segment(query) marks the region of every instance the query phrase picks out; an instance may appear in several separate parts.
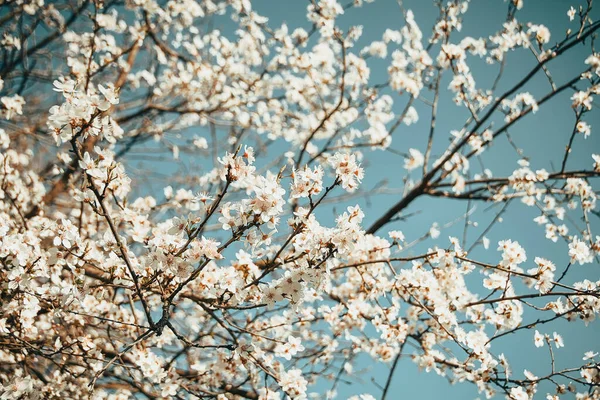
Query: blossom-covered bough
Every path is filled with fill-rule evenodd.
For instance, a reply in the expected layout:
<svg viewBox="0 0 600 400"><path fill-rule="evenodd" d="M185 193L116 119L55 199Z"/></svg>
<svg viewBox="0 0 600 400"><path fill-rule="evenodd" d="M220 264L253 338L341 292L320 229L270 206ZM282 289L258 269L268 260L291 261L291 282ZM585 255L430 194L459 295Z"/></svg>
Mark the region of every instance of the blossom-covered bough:
<svg viewBox="0 0 600 400"><path fill-rule="evenodd" d="M599 218L594 179L600 175L600 155L586 155L585 168L573 168L573 150L590 136L594 95L600 91L600 56L593 48L600 22L592 21L592 0L563 11L570 30L553 34L544 26L519 20L523 0L509 1L506 21L481 38L460 30L463 18L468 17L468 0L435 2L440 14L432 28L417 25L418 16L399 2L399 26L390 26L381 39L361 46L362 27L339 28L349 8L370 6L362 1L308 0L305 28L273 24L253 10L250 0L15 0L0 5L0 398L5 399L247 398L254 399L334 397L342 381L354 380L365 356L387 365L391 373L356 399L388 398L394 371L402 358L411 358L420 368L475 387L484 395L517 399L600 398L600 374L597 342L570 367L557 367L563 340L553 324L561 319L582 330L600 311L598 269L599 237L592 232ZM406 237L398 228L411 219L408 210L424 199L498 205L495 219L477 229L477 240L438 237L444 226L437 224L421 237ZM531 164L509 134L528 116L565 94L571 100L552 103L574 111L573 128L546 144L565 151L545 169ZM534 208L541 233L571 261L565 265L525 251L527 245L508 238L492 246L488 238L508 207ZM543 374L511 370L511 361L493 345L515 335L550 352ZM382 151L401 155L405 174L373 191L362 188L366 162L375 166ZM522 159L511 174L495 176L488 167L485 150L507 138ZM536 62L516 80L500 85L507 55L513 51ZM569 79L554 79L552 62L584 48L587 57L573 60ZM439 108L466 111L463 127L436 126ZM401 194L387 209L358 207L357 202L394 190ZM394 138L402 129L424 138L422 149L406 148ZM476 81L469 65L482 61L498 76L490 82ZM387 76L374 76L369 65L378 57L387 62ZM545 79L545 94L535 96L526 89L533 79ZM232 32L218 31L210 21L225 19ZM452 216L474 231L470 213ZM424 132L408 126L420 119L430 120ZM477 245L487 249L477 260L470 254ZM338 203L336 218L327 217Z"/></svg>

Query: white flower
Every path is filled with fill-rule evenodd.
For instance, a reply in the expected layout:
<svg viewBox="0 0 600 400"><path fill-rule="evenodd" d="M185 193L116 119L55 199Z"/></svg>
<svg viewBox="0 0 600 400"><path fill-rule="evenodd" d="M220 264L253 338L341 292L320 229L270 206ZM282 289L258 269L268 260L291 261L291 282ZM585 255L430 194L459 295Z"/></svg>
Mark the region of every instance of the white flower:
<svg viewBox="0 0 600 400"><path fill-rule="evenodd" d="M99 90L110 104L115 105L119 103L119 99L117 93L117 92L112 84L110 84L106 86L108 87L101 86L103 85L98 85Z"/></svg>
<svg viewBox="0 0 600 400"><path fill-rule="evenodd" d="M532 25L529 30L529 33L534 33L537 41L540 45L548 43L550 40L550 32L548 28L542 25Z"/></svg>
<svg viewBox="0 0 600 400"><path fill-rule="evenodd" d="M600 155L596 154L593 154L592 157L594 161L594 171L599 172L600 172Z"/></svg>
<svg viewBox="0 0 600 400"><path fill-rule="evenodd" d="M525 369L524 372L525 377L529 380L532 381L534 381L538 379L538 377L529 371Z"/></svg>
<svg viewBox="0 0 600 400"><path fill-rule="evenodd" d="M575 108L582 107L588 110L591 110L592 108L593 97L587 92L581 91L577 91L579 92L576 92L572 95L571 100L573 101L572 106Z"/></svg>
<svg viewBox="0 0 600 400"><path fill-rule="evenodd" d="M275 351L277 356L284 358L287 360L291 360L291 357L304 350L304 346L301 343L300 339L289 335L287 343L280 343L276 346Z"/></svg>
<svg viewBox="0 0 600 400"><path fill-rule="evenodd" d="M433 223L431 227L430 226L429 235L430 235L432 239L437 239L440 235L441 232L437 223Z"/></svg>
<svg viewBox="0 0 600 400"><path fill-rule="evenodd" d="M385 58L387 55L387 46L385 42L383 41L373 41L369 46L364 49L363 49L362 53L364 53L381 58Z"/></svg>
<svg viewBox="0 0 600 400"><path fill-rule="evenodd" d="M518 93L513 99L506 99L502 101L502 107L508 110L507 115L505 118L505 122L510 122L514 120L530 108L532 113L535 113L539 108L539 107L534 97L528 92Z"/></svg>
<svg viewBox="0 0 600 400"><path fill-rule="evenodd" d="M8 148L10 144L10 138L8 134L7 134L5 130L0 128L0 150L3 150Z"/></svg>
<svg viewBox="0 0 600 400"><path fill-rule="evenodd" d="M395 230L389 232L389 237L395 241L399 242L403 242L405 239L405 237L402 231Z"/></svg>
<svg viewBox="0 0 600 400"><path fill-rule="evenodd" d="M529 396L525 390L521 387L515 387L510 389L510 396L511 400L529 400Z"/></svg>
<svg viewBox="0 0 600 400"><path fill-rule="evenodd" d="M0 102L5 107L4 114L6 119L10 121L15 114L19 115L23 115L23 105L25 104L25 100L22 96L18 95L12 96L5 96L0 98Z"/></svg>
<svg viewBox="0 0 600 400"><path fill-rule="evenodd" d="M583 134L585 139L587 139L591 133L591 126L587 123L583 121L579 121L576 126L577 133L578 132Z"/></svg>
<svg viewBox="0 0 600 400"><path fill-rule="evenodd" d="M564 344L562 336L555 332L553 334L553 341L556 347L559 348L564 347Z"/></svg>
<svg viewBox="0 0 600 400"><path fill-rule="evenodd" d="M180 217L175 217L171 219L170 224L171 222L171 228L166 232L169 234L174 235L178 234L182 232L188 227L188 223L189 223L187 219L179 218Z"/></svg>
<svg viewBox="0 0 600 400"><path fill-rule="evenodd" d="M409 150L409 157L405 159L404 164L404 168L410 171L411 170L421 167L424 163L424 157L422 153L418 150L412 148L410 149Z"/></svg>
<svg viewBox="0 0 600 400"><path fill-rule="evenodd" d="M220 170L220 177L222 180L231 179L231 181L237 181L250 176L253 174L256 168L252 165L254 161L254 153L252 147L245 147L244 152L241 156L227 152L223 158L218 158L218 161L224 166Z"/></svg>
<svg viewBox="0 0 600 400"><path fill-rule="evenodd" d="M572 262L577 262L581 265L592 262L593 260L593 254L587 244L576 236L574 236L572 241L569 245L569 255L571 258Z"/></svg>
<svg viewBox="0 0 600 400"><path fill-rule="evenodd" d="M345 189L349 192L355 191L364 176L364 172L360 165L356 159L356 155L347 153L341 153L339 152L329 159L329 163L335 171L337 177L341 180L342 186Z"/></svg>
<svg viewBox="0 0 600 400"><path fill-rule="evenodd" d="M198 137L194 139L193 144L196 147L200 149L208 149L208 142L206 138L200 137Z"/></svg>
<svg viewBox="0 0 600 400"><path fill-rule="evenodd" d="M79 166L84 170L91 170L95 168L96 164L94 160L93 160L88 152L85 152L83 159L79 161Z"/></svg>
<svg viewBox="0 0 600 400"><path fill-rule="evenodd" d="M146 349L142 350L137 350L131 354L136 364L140 369L144 376L154 383L158 383L164 380L167 376L167 372L162 368L163 360L152 352Z"/></svg>
<svg viewBox="0 0 600 400"><path fill-rule="evenodd" d="M490 239L484 236L482 239L482 243L484 247L486 250L489 249L490 241Z"/></svg>
<svg viewBox="0 0 600 400"><path fill-rule="evenodd" d="M190 248L187 253L188 253L192 261L196 262L205 257L209 259L222 259L223 257L219 252L219 247L220 243L212 239L208 239L203 236L202 235L201 240L195 240L191 243Z"/></svg>
<svg viewBox="0 0 600 400"><path fill-rule="evenodd" d="M291 191L291 197L296 198L307 197L319 194L322 189L324 171L321 166L317 166L313 169L309 169L306 165L303 169L295 171L292 174L293 181Z"/></svg>
<svg viewBox="0 0 600 400"><path fill-rule="evenodd" d="M70 93L74 91L75 90L76 82L74 80L67 78L61 76L59 79L54 81L53 84L54 87L53 90L58 92L65 93Z"/></svg>
<svg viewBox="0 0 600 400"><path fill-rule="evenodd" d="M405 117L404 115L403 123L408 126L409 126L417 122L418 122L419 118L418 113L415 108L411 106L407 111Z"/></svg>
<svg viewBox="0 0 600 400"><path fill-rule="evenodd" d="M305 395L307 387L307 381L303 378L301 369L292 369L288 371L283 371L280 375L279 383L281 387L291 399L300 399L305 398Z"/></svg>
<svg viewBox="0 0 600 400"><path fill-rule="evenodd" d="M289 344L292 351L295 354L304 350L305 349L303 345L301 344L301 340L302 339L291 336L289 336L288 339Z"/></svg>
<svg viewBox="0 0 600 400"><path fill-rule="evenodd" d="M541 334L540 334L538 330L536 330L534 336L534 343L537 348L544 346L544 336Z"/></svg>

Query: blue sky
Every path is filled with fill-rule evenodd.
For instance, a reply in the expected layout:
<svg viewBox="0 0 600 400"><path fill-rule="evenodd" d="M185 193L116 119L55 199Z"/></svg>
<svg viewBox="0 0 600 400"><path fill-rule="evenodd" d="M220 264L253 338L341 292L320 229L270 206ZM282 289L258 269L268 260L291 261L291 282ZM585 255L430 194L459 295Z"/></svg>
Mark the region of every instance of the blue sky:
<svg viewBox="0 0 600 400"><path fill-rule="evenodd" d="M557 169L573 125L574 116L570 106L570 92L551 101L536 114L528 116L509 133L531 162L533 168ZM560 266L567 262L566 243L552 242L544 238L543 230L531 220L537 214L522 204L513 204L505 214L504 221L488 235L493 244L488 252L479 247L470 256L486 261L495 262L500 258L493 245L504 238L516 239L526 248L530 262L537 255L554 260ZM454 399L478 398L477 391L470 384L450 385L443 378L430 373L420 372L410 360L405 359L396 368L389 398ZM352 9L340 18L340 26L364 25L364 32L361 45L380 38L386 28L398 29L404 24L396 0L380 0L357 9ZM435 220L441 224L451 221L466 210L466 202L423 198L410 207L407 212L421 211L417 216L385 228L400 229L411 239L422 235ZM533 344L533 331L526 331L495 343L493 348L496 354L504 352L513 366L515 376L522 377L523 367L539 375L549 372L549 355L546 348L536 349ZM594 322L586 328L582 322L568 323L562 321L553 325L540 327L540 331L556 330L563 334L566 347L556 351L557 366L579 366L585 350L600 349L598 338L600 325ZM516 16L521 21L547 25L553 34L551 44L561 40L567 28L576 26L568 20L566 13L570 6L583 3L554 0L525 0L525 7ZM455 37L457 42L462 36L485 37L499 30L506 17L508 3L498 0L478 0L471 2L460 33ZM398 176L402 176L402 158L386 152L365 153L366 176L363 186L368 187L385 178L390 180L389 187L399 187ZM268 17L273 27L285 21L290 27L306 26L305 16L307 2L258 0L252 4L259 13ZM395 134L391 147L404 153L411 147L425 149L429 124L429 108L417 105L420 116L419 123L408 127L402 126ZM446 147L449 130L461 128L467 114L452 103L450 92L441 95L438 136L433 153L438 154ZM517 166L518 158L505 137L484 153L486 164L498 176L511 173ZM567 56L548 65L557 84L571 78L575 72L585 69L583 62L589 53L586 47L570 51ZM523 77L532 67L535 61L529 53L521 52L508 55L506 72L500 83L499 93ZM591 166L591 153L600 151L599 135L593 133L586 141L579 136L567 166L573 169ZM438 13L432 2L421 0L404 1L405 8L412 10L426 38ZM372 197L370 207L364 204L366 227L386 208L398 201L398 194ZM363 382L338 387L340 398L367 391L377 397L382 393L370 380L371 376L363 376ZM481 224L469 232L470 244L494 216L496 209L485 212L489 204L471 204L476 207L474 218ZM471 66L480 86L489 87L498 67L474 61ZM355 369L367 368L378 383L384 384L390 365L375 364L365 357ZM574 267L568 278L569 283L585 277L599 279L598 264ZM550 88L544 74L539 74L525 89L536 95L547 93ZM377 83L385 81L387 77L385 70L388 59L372 63L371 81ZM463 222L443 231L437 243L445 247L449 235L462 237ZM399 114L406 102L406 96L395 96L395 109ZM598 113L592 112L585 119L593 126L599 126ZM472 287L477 287L483 276L475 274ZM534 313L527 313L525 321L533 321ZM543 386L537 396L545 397Z"/></svg>
<svg viewBox="0 0 600 400"><path fill-rule="evenodd" d="M541 107L537 113L526 117L510 131L511 137L531 163L533 169L545 168L549 171L557 171L574 122L574 114L570 107L571 91L567 91ZM488 236L492 243L488 251L478 246L469 256L485 262L497 262L500 257L494 246L498 241L509 238L516 240L527 250L529 264L537 255L553 260L561 271L568 262L567 245L563 242L554 243L544 238L544 231L531 220L539 214L515 201L504 215L503 221ZM444 378L422 372L408 359L403 359L397 367L389 398L454 399L478 398L477 392L471 384L449 385ZM402 13L395 0L380 0L357 9L350 9L339 20L339 26L363 25L364 33L355 51L374 40L380 40L385 28L400 29L403 25ZM387 225L385 230L398 229L403 231L409 240L422 236L434 222L444 224L454 220L466 211L467 202L423 197L410 206L405 212L420 212L406 221ZM594 322L587 327L581 322L568 323L561 321L555 324L538 328L545 334L555 330L563 334L566 347L555 352L557 368L580 365L584 351L599 350L600 325ZM515 377L522 377L524 367L539 376L549 372L549 355L546 348L534 348L532 329L496 342L492 346L495 354L504 353L512 364ZM577 29L575 22L570 23L566 13L570 5L578 6L584 2L569 2L557 0L525 0L525 8L516 14L519 21L546 25L552 32L551 44L561 40L567 28ZM452 37L456 43L464 36L486 37L500 30L509 5L501 0L476 0L471 2L463 23L463 30ZM365 152L366 176L362 186L369 189L382 180L388 180L388 187L397 189L403 187L398 178L404 176L403 158L389 152ZM271 28L286 22L291 29L299 26L310 27L305 18L308 1L294 0L254 0L253 5L258 13L269 18ZM433 156L439 155L446 147L450 131L462 127L467 117L466 111L454 105L451 92L442 91ZM390 366L362 357L355 370L367 369L368 373L351 385L341 384L337 388L341 399L353 394L370 393L379 398L381 392L370 378L384 385ZM429 126L429 107L418 103L416 107L420 115L419 123L409 126L402 126L395 132L391 148L400 152L407 152L409 148L425 149ZM597 112L590 112L585 119L592 127L592 135L586 140L577 136L567 170L591 167L591 153L600 153L600 135L593 130L600 125ZM493 171L495 176L507 176L515 169L519 158L504 136L482 155L486 167ZM584 60L589 54L588 46L574 49L548 66L555 81L560 84L573 77L576 72L585 70ZM508 55L506 70L496 93L501 93L523 77L536 64L533 55L522 50ZM399 194L386 194L347 201L347 205L359 203L365 211L364 225L368 226L387 209L399 200ZM413 11L426 38L429 34L438 12L431 0L404 0L404 7ZM474 202L472 218L480 223L479 227L470 228L467 240L468 248L500 208ZM471 57L469 63L480 87L490 87L499 65L488 65ZM464 221L443 230L439 239L414 248L410 251L416 255L436 244L446 248L449 236L462 237ZM571 283L585 278L599 280L598 263L572 267L565 281ZM389 57L384 60L370 60L372 83L386 82ZM540 72L524 89L538 97L550 91L549 82ZM336 212L342 210L346 204L340 204L320 211L320 218L332 220ZM408 98L394 93L395 110L399 115ZM470 278L472 290L481 290L482 275L475 273ZM213 25L227 33L232 24L219 18ZM527 312L524 320L529 323L535 319L535 314ZM540 398L546 397L543 385L538 393ZM449 81L447 76L441 87L446 88ZM600 17L598 8L591 17ZM475 173L480 170L473 159ZM168 166L160 171L170 173Z"/></svg>

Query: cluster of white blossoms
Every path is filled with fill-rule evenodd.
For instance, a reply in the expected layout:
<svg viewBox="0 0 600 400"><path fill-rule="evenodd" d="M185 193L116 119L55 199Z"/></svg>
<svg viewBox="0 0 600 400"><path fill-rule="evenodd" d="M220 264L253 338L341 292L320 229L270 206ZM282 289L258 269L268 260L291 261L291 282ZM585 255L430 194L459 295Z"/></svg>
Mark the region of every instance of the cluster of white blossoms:
<svg viewBox="0 0 600 400"><path fill-rule="evenodd" d="M502 105L507 111L507 114L505 118L505 122L510 122L515 120L518 117L526 110L530 110L534 113L539 109L538 105L534 97L527 92L517 94L513 99L507 99L503 100Z"/></svg>
<svg viewBox="0 0 600 400"><path fill-rule="evenodd" d="M404 164L404 168L410 171L411 170L421 167L424 163L424 156L419 150L411 148L410 150L409 148L409 156L405 159Z"/></svg>
<svg viewBox="0 0 600 400"><path fill-rule="evenodd" d="M335 153L329 160L330 166L334 169L337 176L340 181L343 188L350 192L355 191L358 187L358 185L364 177L364 170L357 161L355 154L343 153Z"/></svg>
<svg viewBox="0 0 600 400"><path fill-rule="evenodd" d="M473 384L485 398L599 399L600 393L598 345L571 339L583 329L592 329L600 310L600 281L594 273L600 254L597 201L600 156L594 153L594 98L600 91L600 57L592 47L600 24L592 22L591 2L560 10L567 33L551 32L541 21L521 22L522 0L497 1L509 10L485 36L468 36L469 0L435 1L433 29L418 23L422 16L400 4L397 27L383 27L375 38L366 26L348 26L346 15L374 1L314 0L305 6L307 20L275 24L249 0L14 1L7 3L0 19L0 394L0 399L90 399L99 400L198 398L270 400L340 398L363 400L391 397L395 367L406 360L453 383ZM510 351L510 337L547 350L547 363ZM557 118L556 133L530 132L521 122L534 113L540 118ZM378 364L373 385L345 386L360 374L366 359ZM541 135L542 150L521 145L522 130ZM504 76L505 65L513 60L515 52L523 78ZM576 54L564 70L554 70L553 60ZM443 112L464 120L457 126L442 126ZM528 243L529 225L549 247ZM576 364L564 351L582 352Z"/></svg>
<svg viewBox="0 0 600 400"><path fill-rule="evenodd" d="M397 91L410 93L408 94L417 98L424 85L423 80L423 75L426 70L433 62L430 55L425 49L422 42L423 35L421 30L415 21L413 12L409 10L405 17L406 21L406 25L401 29L399 34L394 34L388 33L389 40L401 44L401 48L393 51L391 55L391 62L388 71L390 78L390 84L391 88Z"/></svg>
<svg viewBox="0 0 600 400"><path fill-rule="evenodd" d="M301 170L296 171L292 174L293 180L291 191L291 196L294 198L310 197L311 196L317 195L323 190L323 181L324 171L321 166L317 166L312 169L306 166Z"/></svg>
<svg viewBox="0 0 600 400"><path fill-rule="evenodd" d="M54 81L54 90L62 93L65 100L60 106L54 106L50 109L48 119L48 127L58 144L70 141L75 136L85 135L100 136L100 138L113 143L123 135L123 131L117 123L108 115L103 115L111 106L119 103L119 99L113 86L104 87L98 84L97 90L93 92L91 87L86 90L77 87L78 82L68 79Z"/></svg>

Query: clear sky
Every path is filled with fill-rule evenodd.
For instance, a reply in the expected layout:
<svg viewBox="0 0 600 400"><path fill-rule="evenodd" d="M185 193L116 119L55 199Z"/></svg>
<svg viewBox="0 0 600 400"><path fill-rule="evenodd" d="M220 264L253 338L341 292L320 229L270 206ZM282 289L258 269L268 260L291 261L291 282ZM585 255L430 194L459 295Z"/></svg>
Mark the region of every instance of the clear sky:
<svg viewBox="0 0 600 400"><path fill-rule="evenodd" d="M535 114L527 117L510 132L513 139L531 161L533 167L556 170L573 126L574 115L570 107L570 92L552 101ZM530 261L537 255L555 260L558 266L567 261L566 243L554 243L544 238L543 229L531 221L536 214L522 204L515 204L508 209L503 222L489 235L492 245L487 253L481 246L470 256L496 263L499 257L493 245L506 237L517 240L526 248ZM410 360L406 359L399 364L395 372L390 399L455 399L478 398L477 392L471 384L451 385L433 373L420 372ZM396 0L379 0L358 9L350 9L340 20L342 26L363 25L364 33L360 45L379 40L386 28L399 29L404 23ZM466 210L465 202L426 198L414 204L407 212L422 212L409 220L385 228L402 230L408 237L415 238L423 234L434 221L444 224L451 221ZM549 372L549 355L547 349L533 347L533 331L528 331L494 344L496 354L504 352L514 367L515 376L523 377L523 367L539 375ZM556 351L557 366L580 365L584 351L600 348L600 324L592 323L585 330L582 322L561 323L539 329L555 329L564 335L566 347ZM520 21L546 25L552 32L551 44L562 39L567 28L574 27L566 15L570 5L578 6L583 3L557 0L525 0L525 7L516 15ZM506 18L508 3L498 0L476 0L471 2L463 23L463 29L455 38L460 41L461 36L486 37L499 30ZM305 19L307 2L298 0L259 0L253 2L254 8L275 26L285 21L291 27L308 25ZM365 153L366 173L364 187L375 186L376 182L388 178L390 187L400 187L398 177L403 175L401 158L390 152ZM403 126L395 133L391 147L402 152L411 147L425 149L429 125L429 107L417 105L421 121L409 127ZM450 92L444 92L441 97L438 123L440 139L434 144L434 155L445 148L450 130L461 129L467 114L452 103ZM382 393L371 381L371 377L383 386L389 370L389 365L376 364L365 357L355 370L368 369L371 375L362 376L362 382L338 386L340 398L367 391L377 397ZM518 158L504 137L483 155L487 165L496 175L509 174L516 168ZM574 49L565 58L549 63L549 69L557 84L573 76L573 72L585 70L583 62L589 53L587 49ZM522 78L534 65L533 56L522 51L508 56L507 69L499 85L500 92ZM430 32L438 11L431 0L406 0L404 6L412 11L426 38ZM590 167L591 152L600 152L600 135L594 133L586 140L579 138L569 162L569 168ZM398 194L383 196L374 196L365 207L365 226L369 225L383 210L398 201ZM498 67L479 62L470 64L481 87L489 87ZM597 280L600 276L598 263L578 267L570 276L570 282L584 276ZM389 55L387 59L371 63L371 81L378 84L388 79L385 70ZM470 204L477 209L472 217L484 227L498 208L485 212L490 204ZM550 88L544 74L539 74L526 89L535 95L547 93ZM446 247L448 235L462 237L463 221L441 233L438 244ZM407 101L406 96L395 96L395 110L400 113ZM597 113L590 113L586 120L593 126L600 126ZM478 237L482 229L473 228L469 233L469 244ZM538 394L541 399L545 397L543 386ZM526 315L525 321L533 321L533 315ZM482 277L475 274L473 284ZM591 18L600 15L597 8Z"/></svg>
<svg viewBox="0 0 600 400"><path fill-rule="evenodd" d="M530 161L533 169L545 168L549 171L557 171L574 123L574 114L570 107L570 90L540 108L539 112L528 116L509 131L512 139ZM567 245L563 242L554 243L544 238L544 231L531 220L539 214L515 201L504 215L503 221L488 236L492 244L486 252L480 245L470 254L473 258L494 263L501 258L494 245L500 240L509 238L519 241L527 251L529 263L538 255L553 260L560 267L568 262ZM407 358L401 361L395 372L390 399L471 399L479 396L471 384L451 385L433 373L419 372L417 367ZM422 198L409 207L406 213L419 212L406 221L388 225L385 229L401 229L409 240L422 236L434 222L446 224L461 216L467 209L467 202L432 198ZM350 9L339 20L341 26L362 25L365 31L356 49L380 38L386 28L401 29L403 20L396 0L378 0L359 9ZM584 351L600 349L600 324L594 322L585 328L583 322L567 323L560 321L553 325L540 327L544 334L555 330L563 334L566 347L555 352L557 368L580 365ZM534 348L532 330L494 342L494 354L504 353L512 364L515 377L523 377L523 367L540 376L548 373L550 361L547 348ZM583 1L539 0L524 0L525 7L516 15L519 21L546 25L552 32L551 44L561 40L567 28L576 28L576 23L570 23L566 13L571 5L578 6ZM506 18L508 3L501 0L473 0L464 19L462 31L453 37L456 43L464 36L486 37L500 30ZM399 178L404 176L403 158L388 151L365 152L366 176L362 187L370 189L385 179L390 189L403 188ZM269 18L271 28L286 22L292 31L297 26L309 27L306 17L307 0L254 0L253 5L258 13ZM353 394L366 393L379 397L382 392L372 380L381 385L385 383L390 366L363 357L354 370L368 370L350 385L342 383L337 387L341 399ZM462 127L467 117L466 111L454 105L450 91L442 91L437 125L438 131L432 154L437 156L446 148L450 131ZM410 148L425 149L429 127L429 107L417 102L416 107L420 115L419 123L409 126L402 126L394 134L391 149L404 153ZM568 169L591 168L591 152L600 153L600 135L593 129L600 126L597 112L587 114L586 120L592 127L592 135L585 141L580 135L576 140L573 153L569 160ZM483 156L486 167L492 169L495 176L508 176L517 166L518 156L505 137L501 137ZM558 85L586 68L584 63L589 47L570 50L567 56L552 62L547 66ZM506 70L499 86L499 94L525 76L536 62L531 54L522 50L508 55ZM368 226L388 208L399 200L400 194L394 193L349 200L347 204L359 203L365 210L364 226ZM429 35L438 11L431 0L404 0L404 7L413 11L425 37ZM471 217L481 225L469 229L467 240L468 248L499 210L499 206L475 202L468 205L474 210ZM498 70L498 66L473 61L469 63L480 87L489 87ZM425 246L416 246L411 251L417 255L436 244L447 247L449 236L463 237L463 220L442 231L438 241L428 241ZM572 283L585 277L596 280L600 277L598 263L573 267L566 281ZM524 89L540 97L551 89L544 74L540 73ZM386 60L370 60L372 83L381 83L387 80ZM395 110L399 115L408 97L394 94ZM344 204L321 211L321 217L333 219L336 210L343 210ZM214 26L227 32L232 26L225 20L216 20ZM482 275L474 274L470 277L473 288L481 287ZM525 322L532 322L536 316L526 311ZM592 20L600 16L600 7L592 11ZM546 398L543 385L538 392L538 398ZM447 77L441 84L445 89L449 81Z"/></svg>

